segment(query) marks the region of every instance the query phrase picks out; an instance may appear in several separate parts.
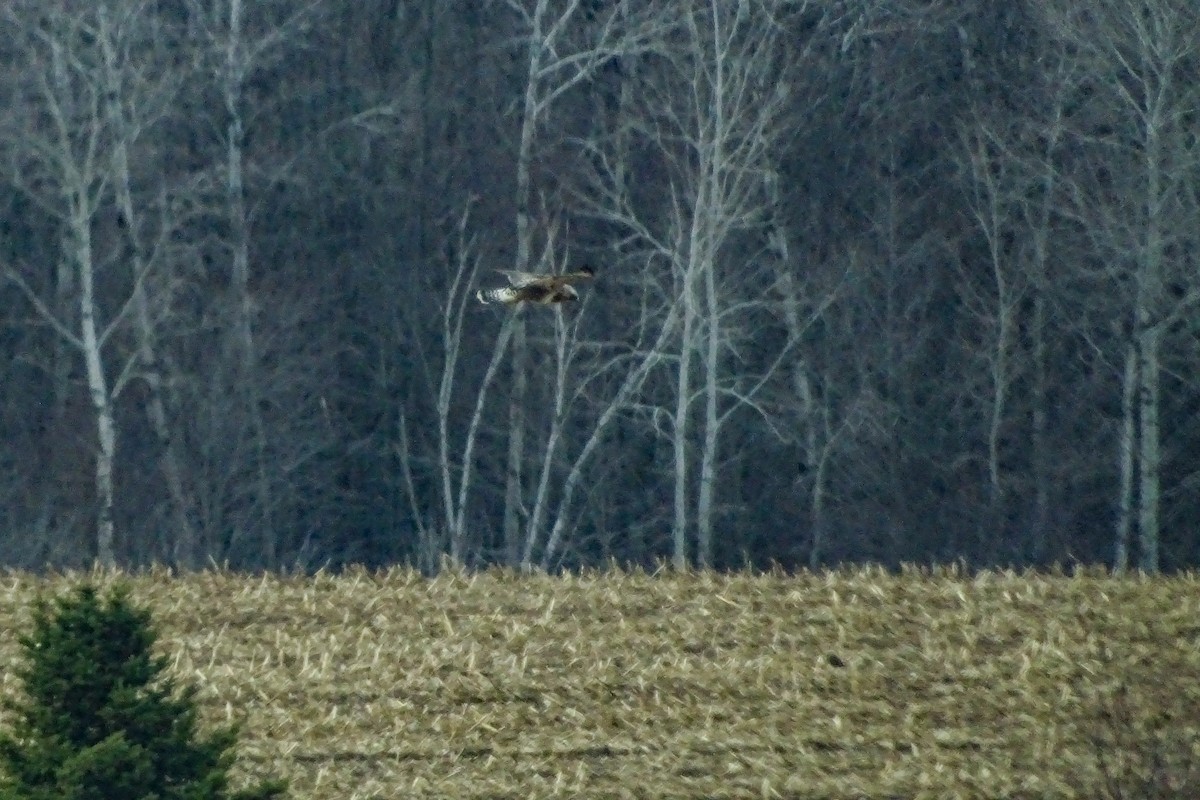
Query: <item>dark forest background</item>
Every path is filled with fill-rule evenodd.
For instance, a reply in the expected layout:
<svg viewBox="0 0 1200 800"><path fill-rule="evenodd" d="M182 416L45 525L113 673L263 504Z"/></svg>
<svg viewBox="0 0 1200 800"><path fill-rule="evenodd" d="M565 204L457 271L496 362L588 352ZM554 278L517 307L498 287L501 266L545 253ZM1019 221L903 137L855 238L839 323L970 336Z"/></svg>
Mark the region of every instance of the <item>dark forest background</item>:
<svg viewBox="0 0 1200 800"><path fill-rule="evenodd" d="M1036 565L1090 561L1150 571L1194 566L1200 557L1200 11L1195 0L355 0L6 0L0 25L0 562L18 566L106 564L308 569L352 563L570 568L603 563L800 567L851 561ZM494 270L559 271L596 268L577 305L514 311L476 303L474 291L504 282Z"/></svg>

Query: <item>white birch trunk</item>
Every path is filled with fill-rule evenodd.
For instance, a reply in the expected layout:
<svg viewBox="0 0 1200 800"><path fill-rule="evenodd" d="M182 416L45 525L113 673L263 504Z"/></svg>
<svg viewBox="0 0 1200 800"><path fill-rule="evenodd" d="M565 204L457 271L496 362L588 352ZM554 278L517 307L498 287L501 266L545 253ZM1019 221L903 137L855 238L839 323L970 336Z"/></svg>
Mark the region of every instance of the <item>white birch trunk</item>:
<svg viewBox="0 0 1200 800"><path fill-rule="evenodd" d="M681 300L683 311L682 327L676 386L676 400L673 420L672 441L674 480L673 504L674 516L672 531L673 554L672 563L676 570L686 569L688 562L687 540L688 536L689 482L688 469L688 438L690 434L691 364L697 312L693 286L691 255L683 268Z"/></svg>
<svg viewBox="0 0 1200 800"><path fill-rule="evenodd" d="M443 364L436 405L438 425L438 455L446 545L452 562L464 564L467 554L466 514L473 480L475 447L488 393L508 347L515 323L515 314L505 320L493 349L492 355L477 394L475 405L462 446L462 461L457 467L457 484L451 453L450 411L467 307L471 300L470 286L477 272L477 267L468 268L473 247L467 234L469 209L463 213L458 226L458 243L459 263L449 291L443 316ZM414 515L421 511L414 505Z"/></svg>
<svg viewBox="0 0 1200 800"><path fill-rule="evenodd" d="M456 506L457 511L450 521L451 529L451 557L458 563L463 563L466 553L466 534L465 530L466 512L472 480L472 473L474 465L474 450L478 435L478 429L483 416L487 393L505 353L515 325L515 315L509 315L503 324L480 388L465 440Z"/></svg>
<svg viewBox="0 0 1200 800"><path fill-rule="evenodd" d="M716 463L718 451L720 424L718 420L718 407L720 336L720 314L715 286L714 265L710 263L705 271L706 319L705 378L704 391L705 403L704 432L700 462L700 472L697 505L697 566L704 570L712 565L714 532L713 511L716 486Z"/></svg>
<svg viewBox="0 0 1200 800"><path fill-rule="evenodd" d="M90 232L90 216L86 210L86 199L77 198L71 210L72 255L78 272L80 331L89 395L96 419L97 447L95 458L95 487L97 510L97 560L106 568L115 567L114 475L116 446L116 427L110 392L103 362L94 290L94 268Z"/></svg>
<svg viewBox="0 0 1200 800"><path fill-rule="evenodd" d="M730 134L725 117L730 100L725 80L727 36L718 2L710 4L713 61L711 65L713 101L710 124L701 123L701 152L708 151L709 163L701 178L709 187L700 195L709 201L696 209L704 221L703 258L700 265L703 272L705 317L704 364L705 376L704 387L705 409L697 507L697 564L702 570L712 564L713 518L719 429L718 408L720 377L719 369L722 331L722 315L716 285L716 270L720 242L715 230L717 217L738 213L739 209L724 207L731 198L722 197L721 175L732 165L726 164L726 141ZM705 142L705 131L711 132L711 141Z"/></svg>
<svg viewBox="0 0 1200 800"><path fill-rule="evenodd" d="M454 552L455 544L461 537L459 522L460 515L456 512L454 482L454 468L451 458L450 412L461 339L462 313L461 303L456 304L456 296L462 276L462 263L448 297L443 319L443 365L435 406L438 428L438 460L446 537L451 548L452 558L459 558ZM469 467L464 463L460 468L459 481L469 480ZM414 515L420 514L420 509L413 507ZM486 383L481 391L486 390Z"/></svg>
<svg viewBox="0 0 1200 800"><path fill-rule="evenodd" d="M91 221L95 210L94 183L96 178L94 157L102 122L97 118L92 119L87 151L81 163L71 163L72 153L71 123L65 115L57 97L68 98L72 93L68 72L68 57L59 41L51 40L49 44L54 92L47 91L46 96L57 130L58 144L63 150L61 163L64 167L62 192L66 207L67 234L64 248L66 257L72 264L78 291L79 336L76 343L82 351L89 398L95 418L97 436L95 453L94 484L96 511L96 559L103 566L110 569L116 565L115 520L115 465L117 434L112 395L104 364L102 349L105 336L101 329L95 294L95 266L91 235Z"/></svg>

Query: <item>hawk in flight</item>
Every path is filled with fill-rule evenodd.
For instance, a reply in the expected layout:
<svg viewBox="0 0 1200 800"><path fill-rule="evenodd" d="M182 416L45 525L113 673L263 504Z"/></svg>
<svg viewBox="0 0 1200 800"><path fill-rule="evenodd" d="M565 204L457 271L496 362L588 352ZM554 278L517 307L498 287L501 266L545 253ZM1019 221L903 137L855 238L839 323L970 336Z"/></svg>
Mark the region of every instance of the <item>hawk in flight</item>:
<svg viewBox="0 0 1200 800"><path fill-rule="evenodd" d="M506 276L510 286L479 290L475 296L483 304L498 302L512 306L523 302L544 305L577 301L579 297L578 292L571 284L592 278L595 271L585 265L579 271L555 275L502 270L496 270Z"/></svg>

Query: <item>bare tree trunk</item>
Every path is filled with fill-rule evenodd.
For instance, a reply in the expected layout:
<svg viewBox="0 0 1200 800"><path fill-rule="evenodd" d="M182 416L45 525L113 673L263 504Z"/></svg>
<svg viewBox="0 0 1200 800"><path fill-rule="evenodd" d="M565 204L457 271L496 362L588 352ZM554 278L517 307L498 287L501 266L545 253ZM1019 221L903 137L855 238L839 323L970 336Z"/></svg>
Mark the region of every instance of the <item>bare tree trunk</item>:
<svg viewBox="0 0 1200 800"><path fill-rule="evenodd" d="M1160 447L1158 333L1152 330L1142 337L1138 347L1138 389L1137 398L1139 429L1138 468L1139 472L1138 503L1138 524L1139 566L1142 571L1150 573L1157 572L1159 567L1159 516L1161 453Z"/></svg>
<svg viewBox="0 0 1200 800"><path fill-rule="evenodd" d="M116 443L116 426L100 353L100 344L97 336L93 287L92 264L80 261L81 283L80 312L89 393L96 416L98 449L96 454L95 481L97 508L97 557L102 566L115 567L114 474ZM87 246L81 246L80 251L87 250Z"/></svg>
<svg viewBox="0 0 1200 800"><path fill-rule="evenodd" d="M708 568L712 564L713 517L719 425L718 420L719 367L722 342L722 310L719 303L715 275L719 241L710 219L706 214L704 258L703 262L705 319L704 363L705 375L704 391L705 401L704 434L700 462L700 476L697 507L697 563L700 568ZM740 99L735 95L731 97L726 82L726 67L735 68L734 64L726 65L728 38L734 32L726 28L718 3L711 3L710 11L712 45L711 92L716 101L711 106L711 118L707 124L701 124L701 131L711 129L711 141L705 142L701 133L701 150L710 150L707 172L700 177L707 185L700 195L724 206L730 205L729 198L721 198L721 176L728 166L727 146L734 137L726 118L729 104L736 110ZM731 29L737 26L736 19L728 22ZM731 210L713 208L716 213Z"/></svg>
<svg viewBox="0 0 1200 800"><path fill-rule="evenodd" d="M540 118L539 106L543 55L546 45L544 28L549 8L548 0L538 0L532 17L521 128L516 166L516 257L513 269L527 273L531 260L533 231L531 221L532 186L531 169L533 147ZM520 512L523 502L523 484L522 477L525 448L526 409L528 389L528 347L524 318L519 316L514 323L511 364L512 380L509 397L508 443L503 524L503 533L506 551L511 551L519 541L521 525Z"/></svg>
<svg viewBox="0 0 1200 800"><path fill-rule="evenodd" d="M463 533L460 529L462 515L456 510L454 484L454 466L451 459L450 413L460 353L466 300L470 293L466 286L474 276L475 269L467 270L471 259L465 230L470 210L468 205L459 220L456 272L446 299L443 313L442 370L435 405L438 429L438 465L440 476L444 523L443 529L448 540L451 557L457 561L461 559ZM459 464L459 481L470 481L470 463ZM413 516L419 518L422 512L413 500ZM468 452L474 444L468 441ZM427 558L433 553L423 552ZM430 559L431 567L437 559ZM486 391L486 382L480 392ZM407 444L404 456L407 460Z"/></svg>
<svg viewBox="0 0 1200 800"><path fill-rule="evenodd" d="M827 427L826 415L818 412L805 359L801 354L792 366L792 386L802 430L799 435L802 453L799 469L801 480L810 480L809 499L809 517L810 537L809 562L810 569L818 569L823 555L826 523L824 501L828 456L826 448L818 446L818 434ZM787 241L778 225L774 239L780 262L777 286L781 294L783 315L791 348L798 349L803 332L798 294L793 276L790 271Z"/></svg>
<svg viewBox="0 0 1200 800"><path fill-rule="evenodd" d="M1159 375L1160 322L1164 265L1163 223L1162 158L1160 133L1165 121L1159 116L1157 103L1147 98L1151 118L1147 126L1144 158L1146 173L1146 228L1142 270L1138 283L1138 294L1135 318L1138 328L1138 393L1140 445L1138 463L1140 472L1138 501L1139 565L1144 572L1157 572L1159 568L1159 516L1161 459L1159 409Z"/></svg>
<svg viewBox="0 0 1200 800"><path fill-rule="evenodd" d="M480 387L466 437L462 460L458 493L456 517L452 520L451 549L451 557L458 563L462 563L466 555L466 540L465 525L467 504L472 481L472 472L474 464L474 449L478 436L478 428L482 418L487 393L510 341L515 323L515 315L509 315L505 321L493 350L493 354Z"/></svg>
<svg viewBox="0 0 1200 800"><path fill-rule="evenodd" d="M142 366L142 373L147 389L146 414L158 443L160 467L170 497L175 528L171 535L171 557L175 564L185 568L194 568L199 565L203 550L191 514L191 503L183 475L183 459L167 412L162 368L156 352L154 326L145 287L141 279L147 268L145 257L138 255L139 246L136 242L133 246L134 254L135 285L133 291L134 317L139 333L139 353ZM130 229L131 239L136 240L135 220L129 189L126 162L118 156L119 164L118 169L124 171L124 181L118 180L119 201Z"/></svg>
<svg viewBox="0 0 1200 800"><path fill-rule="evenodd" d="M70 218L72 255L78 270L80 329L89 395L96 418L97 444L95 467L95 486L97 510L97 559L102 566L115 567L114 474L116 443L116 428L109 387L103 364L94 287L94 269L90 231L90 218L83 198L75 198Z"/></svg>
<svg viewBox="0 0 1200 800"><path fill-rule="evenodd" d="M1048 413L1049 395L1048 389L1047 304L1044 284L1040 280L1035 288L1030 320L1031 360L1030 394L1031 416L1030 446L1033 475L1034 508L1030 527L1031 555L1038 561L1047 551L1050 521L1052 474L1049 441ZM1044 276L1046 272L1042 268L1038 273Z"/></svg>
<svg viewBox="0 0 1200 800"><path fill-rule="evenodd" d="M1040 197L1036 213L1031 215L1033 252L1031 269L1032 307L1029 323L1031 372L1030 402L1031 406L1031 463L1033 471L1034 510L1030 533L1034 558L1038 559L1046 552L1050 517L1051 489L1054 479L1051 468L1052 457L1049 451L1048 411L1049 407L1048 377L1047 314L1048 295L1051 287L1048 265L1049 241L1057 180L1055 161L1063 129L1061 91L1056 87L1051 120L1041 161Z"/></svg>
<svg viewBox="0 0 1200 800"><path fill-rule="evenodd" d="M980 403L986 410L986 452L988 507L986 523L980 525L978 547L992 549L1006 537L1005 477L1002 472L1003 436L1012 381L1011 357L1016 331L1015 317L1021 293L1010 258L1002 243L1014 226L1012 196L1020 192L1012 177L1013 166L1004 151L1006 142L990 128L990 120L976 119L966 141L967 157L972 179L972 211L988 248L988 258L992 281L991 292L981 291L978 295L978 315L989 336L987 353L991 383L989 396ZM969 276L964 282L964 291L974 293Z"/></svg>
<svg viewBox="0 0 1200 800"><path fill-rule="evenodd" d="M82 350L89 396L95 417L97 436L94 479L96 511L96 557L101 565L111 568L116 565L114 508L115 503L114 476L117 433L110 388L103 361L102 349L103 341L95 294L95 266L91 235L91 222L94 211L93 175L72 165L63 188L67 201L66 218L68 233L67 251L74 264L78 283L79 343ZM72 93L68 70L68 58L60 41L50 40L52 90L61 98L70 98ZM62 108L48 90L47 97L57 124L63 163L68 163L72 155L69 125ZM92 119L94 138L98 135L100 120Z"/></svg>
<svg viewBox="0 0 1200 800"><path fill-rule="evenodd" d="M132 252L133 272L132 300L139 337L138 350L147 391L146 413L159 445L160 466L171 501L176 530L171 533L172 561L183 567L196 567L200 550L196 530L191 520L190 503L182 475L182 458L178 451L177 438L172 434L164 396L162 373L155 346L155 333L145 283L149 264L139 234L139 221L135 213L132 197L128 145L135 135L122 113L118 101L120 86L117 61L104 7L98 8L101 27L99 38L107 70L108 89L107 96L110 124L118 133L114 146L114 187L119 211L124 221Z"/></svg>
<svg viewBox="0 0 1200 800"><path fill-rule="evenodd" d="M568 371L570 364L570 331L559 308L555 316L555 378L550 427L531 513L526 535L526 543L539 540L542 526L548 510L550 480L562 433L564 414L566 410L566 398Z"/></svg>
<svg viewBox="0 0 1200 800"><path fill-rule="evenodd" d="M713 511L716 486L716 465L720 424L718 420L719 360L721 345L721 311L718 305L715 284L714 269L711 264L705 272L705 292L708 318L706 327L705 370L705 383L704 390L705 402L704 433L700 463L700 474L697 504L697 566L705 570L712 565L714 532Z"/></svg>
<svg viewBox="0 0 1200 800"><path fill-rule="evenodd" d="M277 535L274 522L274 501L270 476L268 436L262 410L263 401L253 320L256 306L250 289L249 262L250 232L243 177L245 136L242 112L242 92L247 66L244 53L242 0L229 0L228 35L225 54L224 99L229 119L227 126L227 179L226 192L232 241L232 285L235 302L235 324L240 350L241 383L245 392L244 409L249 419L253 452L255 489L258 507L260 553L265 567L271 570L277 562Z"/></svg>
<svg viewBox="0 0 1200 800"><path fill-rule="evenodd" d="M814 466L809 519L810 529L810 546L808 564L809 569L813 571L820 569L824 562L826 550L827 528L825 505L826 487L830 449L827 445L822 451Z"/></svg>
<svg viewBox="0 0 1200 800"><path fill-rule="evenodd" d="M989 540L996 541L1004 537L1005 501L1001 470L1001 437L1007 411L1007 404L1010 379L1009 368L1009 357L1013 324L1012 317L1015 307L1008 295L1007 279L999 262L998 240L992 243L993 272L997 294L997 325L995 336L992 369L992 398L988 431L988 450L987 457L989 480L989 490L992 524L997 528L991 532Z"/></svg>
<svg viewBox="0 0 1200 800"><path fill-rule="evenodd" d="M691 364L694 332L697 314L693 285L692 265L689 257L683 268L681 296L679 301L682 305L683 313L672 436L674 477L674 518L672 530L673 555L672 562L675 569L681 570L686 569L688 561L687 550L689 494L688 465L688 438L690 434Z"/></svg>
<svg viewBox="0 0 1200 800"><path fill-rule="evenodd" d="M471 294L470 286L478 270L474 255L474 246L467 235L469 208L462 213L458 228L458 261L443 313L443 364L436 403L439 467L445 530L450 558L457 564L465 563L467 552L466 512L473 480L475 447L488 393L508 347L515 324L516 314L507 316L493 348L492 355L479 388L474 409L464 438L455 489L455 467L451 459L450 411L461 346L463 327ZM421 514L414 504L413 514Z"/></svg>
<svg viewBox="0 0 1200 800"><path fill-rule="evenodd" d="M526 413L528 389L528 367L529 355L524 316L516 315L511 318L512 324L511 384L509 398L508 430L509 434L505 478L505 499L503 525L503 533L506 552L519 546L524 493L522 476L525 456Z"/></svg>
<svg viewBox="0 0 1200 800"><path fill-rule="evenodd" d="M1124 572L1129 568L1131 535L1134 509L1134 482L1136 443L1135 439L1137 430L1135 400L1138 383L1138 359L1135 345L1131 341L1126 348L1122 385L1122 422L1118 444L1118 470L1119 474L1117 520L1116 520L1114 569L1118 572Z"/></svg>
<svg viewBox="0 0 1200 800"><path fill-rule="evenodd" d="M730 376L722 373L721 356L731 326L729 310L739 305L726 294L737 289L721 279L721 266L734 254L723 252L734 233L760 226L766 206L765 177L773 168L774 147L785 102L778 40L780 3L745 3L737 5L712 0L675 9L676 25L659 28L659 48L670 54L664 61L669 66L662 74L645 73L648 103L631 125L664 157L670 205L662 235L650 232L663 221L646 221L638 211L627 211L627 200L606 190L614 206L606 210L637 239L651 244L671 264L672 301L680 306L681 323L670 416L673 476L672 565L679 570L688 567L693 514L696 528L696 563L703 567L712 562L716 474L721 428L729 413L721 414L720 401L728 389ZM692 404L702 395L705 401L703 419L692 420ZM623 171L611 169L616 187L623 182Z"/></svg>

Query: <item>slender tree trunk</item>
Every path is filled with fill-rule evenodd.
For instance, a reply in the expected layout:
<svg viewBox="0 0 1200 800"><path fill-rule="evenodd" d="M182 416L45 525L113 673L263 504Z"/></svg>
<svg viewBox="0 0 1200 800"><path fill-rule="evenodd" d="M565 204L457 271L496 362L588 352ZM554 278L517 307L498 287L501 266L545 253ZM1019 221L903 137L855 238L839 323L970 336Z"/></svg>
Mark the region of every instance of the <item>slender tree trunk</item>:
<svg viewBox="0 0 1200 800"><path fill-rule="evenodd" d="M547 511L550 481L562 431L563 416L565 412L569 356L568 350L570 333L560 310L556 310L555 325L556 340L554 397L551 412L550 428L527 531L525 551L532 553L528 543L538 540Z"/></svg>
<svg viewBox="0 0 1200 800"><path fill-rule="evenodd" d="M245 396L244 407L250 421L255 491L257 496L260 551L263 564L268 570L275 567L277 559L277 536L274 520L274 500L270 480L268 436L262 410L263 400L253 319L255 305L250 288L249 265L250 233L243 178L245 134L242 113L242 92L245 70L242 30L242 0L229 0L229 35L226 54L225 102L229 120L227 128L227 203L232 236L232 278L237 334L240 352L240 376Z"/></svg>
<svg viewBox="0 0 1200 800"><path fill-rule="evenodd" d="M692 266L689 254L683 268L681 299L683 312L676 391L673 434L674 495L673 550L672 562L675 569L681 570L686 569L688 562L687 540L688 534L689 481L688 466L688 440L690 428L691 361L697 313L693 287Z"/></svg>
<svg viewBox="0 0 1200 800"><path fill-rule="evenodd" d="M1138 348L1139 484L1138 502L1139 566L1143 571L1153 573L1159 570L1160 490L1161 456L1159 410L1160 395L1159 390L1160 369L1159 352L1161 335L1156 317L1161 302L1164 264L1162 225L1163 221L1163 203L1161 165L1160 122L1154 118L1148 125L1145 157L1147 186L1145 248L1135 316L1138 326Z"/></svg>
<svg viewBox="0 0 1200 800"><path fill-rule="evenodd" d="M461 537L459 529L459 515L455 508L454 469L451 458L450 433L450 413L455 371L457 367L460 333L451 327L450 318L453 301L452 296L447 303L444 334L444 355L443 368L436 405L438 429L438 453L446 536L449 540L452 558L459 559L459 554L454 551ZM469 466L464 463L459 466L459 481L468 481L470 472ZM486 384L480 391L486 390Z"/></svg>
<svg viewBox="0 0 1200 800"><path fill-rule="evenodd" d="M512 352L510 360L512 381L509 398L508 429L509 433L505 479L505 500L503 526L505 552L518 549L521 539L521 510L523 506L523 472L525 453L526 410L528 390L528 346L524 316L517 315L513 320Z"/></svg>
<svg viewBox="0 0 1200 800"><path fill-rule="evenodd" d="M1001 466L1001 437L1005 418L1009 384L1009 356L1012 308L1008 292L1007 280L1000 263L998 228L991 238L993 270L997 293L997 326L992 368L993 389L988 432L987 456L992 524L997 527L984 540L991 542L1002 540L1005 534L1003 528L1005 513Z"/></svg>
<svg viewBox="0 0 1200 800"><path fill-rule="evenodd" d="M714 264L709 264L705 271L705 289L708 320L706 325L705 374L705 424L700 466L700 476L697 506L697 560L699 568L706 569L712 565L714 532L713 513L716 484L716 466L719 428L718 415L718 377L720 345L720 315L715 287Z"/></svg>
<svg viewBox="0 0 1200 800"><path fill-rule="evenodd" d="M1011 386L1010 361L1015 330L1014 317L1017 308L1014 283L1010 276L1011 264L1002 244L1006 231L1013 229L1008 198L1011 188L1007 166L1003 164L1003 146L998 144L987 120L977 119L968 140L973 190L973 212L987 245L994 297L983 301L993 305L982 317L991 337L988 349L991 391L986 403L985 461L987 469L987 516L978 524L977 555L986 559L994 558L998 543L1006 541L1005 477L1002 468L1003 435Z"/></svg>
<svg viewBox="0 0 1200 800"><path fill-rule="evenodd" d="M515 315L510 315L505 320L493 350L493 354L483 378L469 425L463 451L457 502L457 514L448 522L451 526L451 557L458 563L462 563L466 555L466 539L465 530L466 512L474 464L474 451L488 391L509 344L515 324Z"/></svg>
<svg viewBox="0 0 1200 800"><path fill-rule="evenodd" d="M1040 560L1046 552L1048 543L1051 499L1050 488L1052 480L1050 455L1048 451L1048 396L1046 324L1046 300L1044 290L1040 282L1035 289L1030 324L1031 350L1031 386L1030 390L1031 420L1030 444L1033 475L1034 508L1030 527L1031 555L1035 560Z"/></svg>
<svg viewBox="0 0 1200 800"><path fill-rule="evenodd" d="M88 392L95 418L97 434L94 479L96 511L96 558L103 567L112 568L116 563L114 507L115 503L115 461L117 434L112 395L106 374L101 350L103 342L95 292L95 266L91 235L91 222L95 207L91 193L92 174L82 172L77 166L71 166L67 173L68 183L63 187L67 208L66 256L73 264L79 292L77 300L80 323L79 343L82 348ZM68 60L59 41L50 41L51 67L55 92L62 97L69 97L72 91L68 74ZM71 145L61 113L56 106L62 145L68 152Z"/></svg>
<svg viewBox="0 0 1200 800"><path fill-rule="evenodd" d="M697 206L697 212L703 215L703 257L699 266L703 269L705 326L704 358L705 380L704 386L705 410L697 507L697 563L702 570L712 563L713 515L719 428L718 406L719 369L722 327L716 284L718 237L715 232L715 217L731 210L721 206L729 199L722 194L721 179L726 167L725 141L730 135L725 107L729 101L726 84L724 51L727 44L719 0L710 0L712 48L712 98L709 124L701 123L700 148L711 160L701 175L708 188L699 195L709 202ZM705 131L710 132L711 140L705 141Z"/></svg>
<svg viewBox="0 0 1200 800"><path fill-rule="evenodd" d="M146 260L139 252L128 182L127 163L118 154L119 169L124 171L124 181L118 180L119 200L129 227L134 253L135 284L133 291L134 318L139 331L139 358L147 389L146 414L158 443L160 468L170 497L175 528L171 537L171 557L175 564L185 568L195 568L203 554L196 527L192 522L190 501L183 475L183 458L179 452L178 439L174 436L167 411L161 364L157 356L154 327L142 277L146 269Z"/></svg>
<svg viewBox="0 0 1200 800"><path fill-rule="evenodd" d="M1132 341L1126 347L1122 386L1122 422L1118 444L1118 472L1119 476L1114 569L1118 572L1124 572L1129 568L1131 535L1133 523L1134 501L1134 478L1136 459L1136 442L1137 426L1135 400L1138 383L1138 361L1136 347Z"/></svg>
<svg viewBox="0 0 1200 800"><path fill-rule="evenodd" d="M477 275L477 264L468 232L469 206L459 219L457 245L458 263L445 303L443 315L443 364L436 404L438 427L438 454L442 491L445 535L439 545L444 556L448 544L450 557L455 563L462 564L466 556L466 510L473 473L473 455L475 442L487 395L497 370L503 359L514 324L514 317L510 316L505 320L477 396L475 409L470 421L463 446L463 458L458 467L457 502L454 487L454 466L452 457L450 416L455 381L461 349L463 331L471 296L469 288Z"/></svg>
<svg viewBox="0 0 1200 800"><path fill-rule="evenodd" d="M530 210L532 202L532 186L531 165L539 117L539 103L545 32L543 28L550 4L545 0L538 0L532 19L532 24L519 146L516 167L516 255L514 270L530 271L533 235ZM508 442L503 530L506 551L510 552L518 548L521 537L521 510L523 502L523 471L528 383L528 347L524 318L518 318L514 326L511 357L512 383L509 398Z"/></svg>
<svg viewBox="0 0 1200 800"><path fill-rule="evenodd" d="M1050 274L1048 263L1051 212L1055 203L1057 171L1054 167L1062 131L1063 102L1056 96L1052 134L1048 140L1045 154L1039 234L1034 238L1038 246L1034 314L1034 406L1033 429L1036 471L1036 497L1038 542L1044 544L1049 532L1051 501L1051 487L1056 482L1052 472L1053 459L1050 448L1047 421L1049 405L1048 377L1049 351L1047 339Z"/></svg>
<svg viewBox="0 0 1200 800"><path fill-rule="evenodd" d="M800 355L792 367L792 386L799 412L801 431L802 460L799 469L802 478L812 481L809 493L809 520L810 534L809 567L817 570L823 557L826 524L825 517L825 488L828 454L818 443L819 431L827 428L827 423L820 427L818 423L825 420L824 415L819 415L805 359ZM802 332L799 301L794 280L788 269L787 243L781 232L777 237L781 263L777 285L781 294L784 320L788 333L789 347L798 350Z"/></svg>
<svg viewBox="0 0 1200 800"><path fill-rule="evenodd" d="M815 571L822 567L825 557L827 533L826 529L825 498L829 455L827 446L816 462L811 493L810 518L811 543L808 564L810 570Z"/></svg>
<svg viewBox="0 0 1200 800"><path fill-rule="evenodd" d="M1139 567L1142 571L1150 573L1157 572L1159 567L1159 518L1161 454L1160 450L1158 333L1149 330L1139 346L1138 393L1139 448L1137 461L1139 470L1138 505Z"/></svg>
<svg viewBox="0 0 1200 800"><path fill-rule="evenodd" d="M95 458L95 488L97 508L97 559L102 566L110 568L115 567L114 475L116 444L116 426L109 387L103 364L94 288L94 267L91 242L89 216L86 212L86 198L77 198L72 210L70 223L74 258L78 272L81 337L89 395L96 418L98 445Z"/></svg>
<svg viewBox="0 0 1200 800"><path fill-rule="evenodd" d="M1051 487L1054 480L1051 471L1052 459L1049 449L1048 415L1049 411L1047 321L1047 306L1050 287L1048 260L1050 228L1056 182L1055 160L1062 129L1062 104L1056 95L1051 123L1043 158L1040 204L1033 220L1032 308L1029 324L1031 372L1030 402L1031 406L1031 464L1033 471L1034 510L1030 530L1033 558L1038 561L1045 554L1048 544L1051 495Z"/></svg>
<svg viewBox="0 0 1200 800"><path fill-rule="evenodd" d="M108 74L107 109L111 124L118 133L113 150L116 201L130 242L133 272L132 303L139 336L138 351L147 390L146 413L158 443L160 468L170 497L175 527L170 540L172 561L188 569L196 566L200 549L195 527L191 521L190 502L185 488L177 439L172 433L166 407L161 366L156 352L154 327L145 285L148 263L138 232L139 228L132 200L128 147L134 136L119 106L119 70L103 6L98 9L101 26L100 41Z"/></svg>

